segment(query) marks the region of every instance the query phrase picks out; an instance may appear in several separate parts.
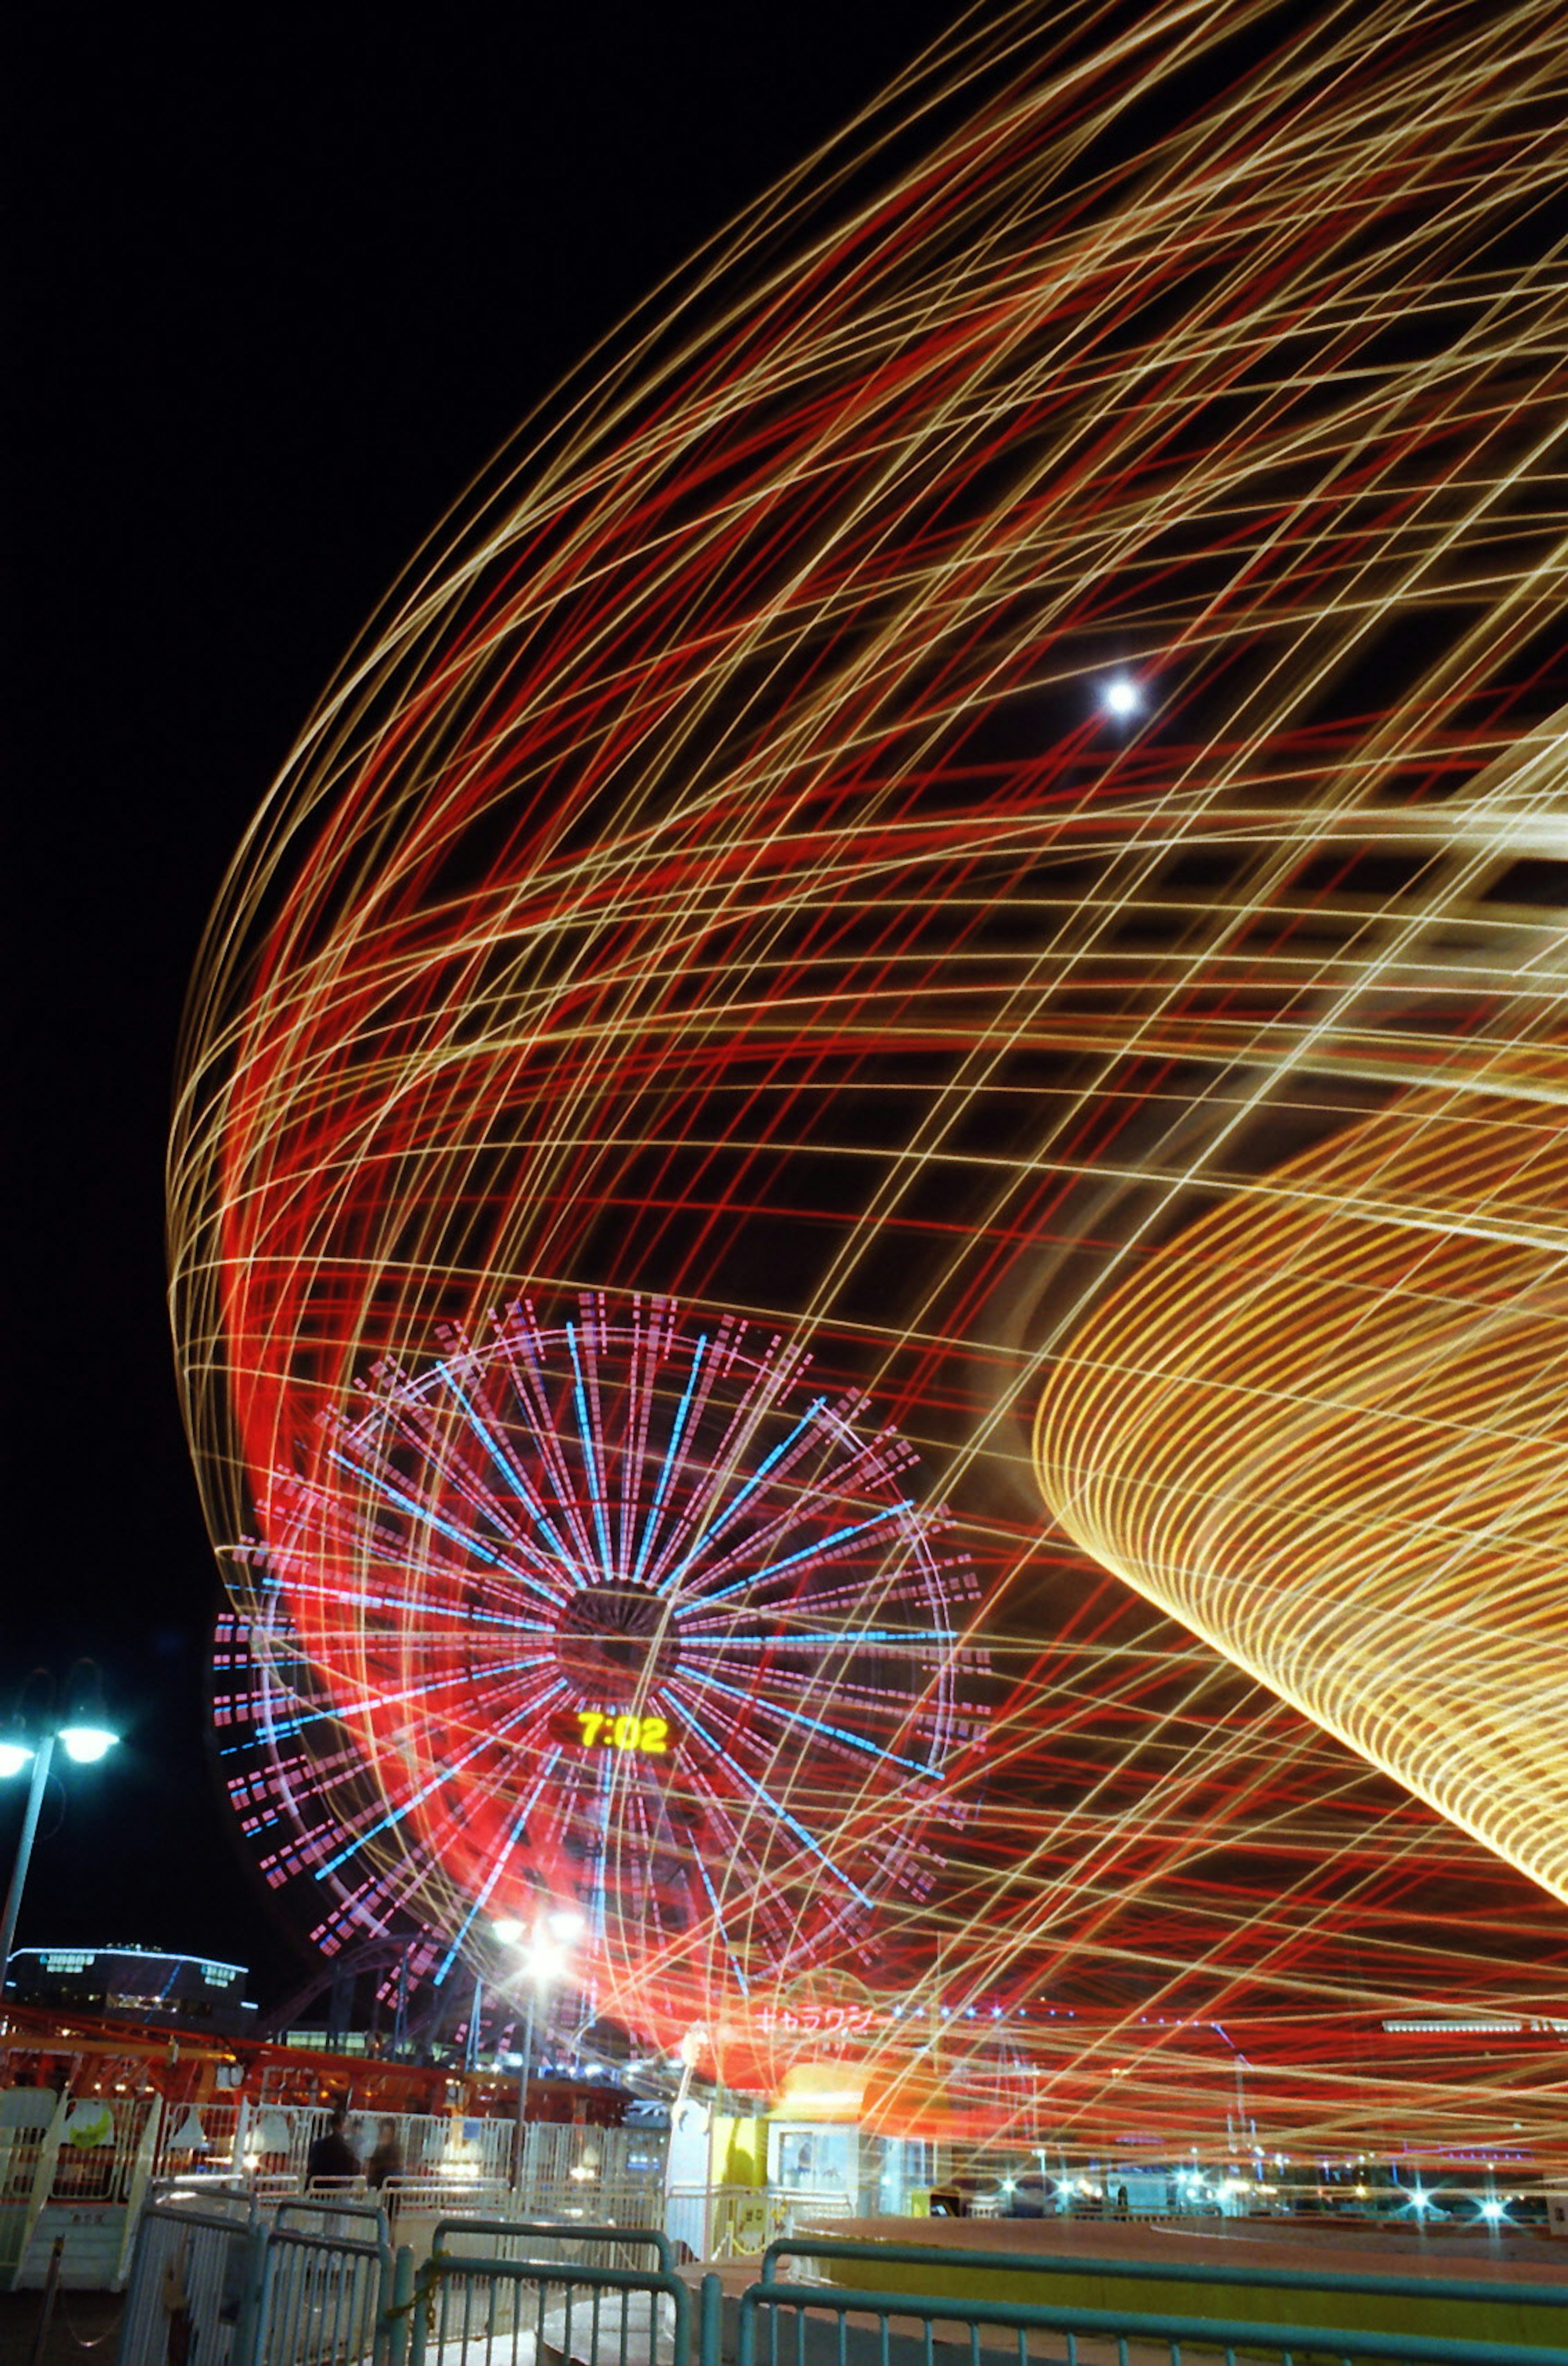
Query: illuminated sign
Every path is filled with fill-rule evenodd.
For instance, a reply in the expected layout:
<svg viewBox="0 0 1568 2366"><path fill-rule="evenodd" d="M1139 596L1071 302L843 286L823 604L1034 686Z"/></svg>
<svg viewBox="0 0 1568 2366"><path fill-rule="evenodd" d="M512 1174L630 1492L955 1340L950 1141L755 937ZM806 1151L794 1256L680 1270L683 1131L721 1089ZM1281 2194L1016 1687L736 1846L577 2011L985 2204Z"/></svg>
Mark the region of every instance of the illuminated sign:
<svg viewBox="0 0 1568 2366"><path fill-rule="evenodd" d="M582 1709L558 1720L558 1736L563 1742L586 1749L666 1755L671 1750L669 1719L663 1716Z"/></svg>

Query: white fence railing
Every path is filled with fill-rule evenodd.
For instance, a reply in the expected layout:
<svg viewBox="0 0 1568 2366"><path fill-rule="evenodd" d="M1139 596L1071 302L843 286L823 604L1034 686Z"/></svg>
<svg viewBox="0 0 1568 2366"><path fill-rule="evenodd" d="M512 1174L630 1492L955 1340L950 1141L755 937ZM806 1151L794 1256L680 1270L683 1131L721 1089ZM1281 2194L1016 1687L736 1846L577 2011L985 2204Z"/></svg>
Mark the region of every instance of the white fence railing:
<svg viewBox="0 0 1568 2366"><path fill-rule="evenodd" d="M311 2147L326 2132L331 2115L327 2108L267 2102L207 2102L198 2112L175 2107L166 2113L156 2171L161 2177L201 2167L235 2170L292 2189L306 2179ZM518 2132L512 2117L471 2118L457 2114L349 2113L344 2129L346 2143L366 2169L382 2147L389 2147L400 2176L512 2183ZM558 2183L604 2158L617 2168L632 2153L641 2154L655 2169L662 2161L662 2132L530 2123L525 2130L525 2158L529 2176L543 2183Z"/></svg>
<svg viewBox="0 0 1568 2366"><path fill-rule="evenodd" d="M154 2167L163 2108L158 2096L73 2096L24 2087L0 2091L0 2291L42 2284L55 2238L66 2238L61 2277L67 2288L118 2288L127 2268L135 2223Z"/></svg>
<svg viewBox="0 0 1568 2366"><path fill-rule="evenodd" d="M668 2191L665 2227L671 2239L698 2261L759 2258L769 2243L831 2219L845 2219L853 2214L851 2200L843 2189L757 2188L731 2185L673 2184Z"/></svg>
<svg viewBox="0 0 1568 2366"><path fill-rule="evenodd" d="M311 2148L326 2132L331 2115L327 2108L262 2101L206 2102L199 2111L174 2109L166 2114L156 2173L164 2177L202 2167L244 2173L263 2191L294 2191L306 2180ZM457 2114L350 2113L344 2131L350 2148L367 2169L381 2146L389 2146L398 2175L511 2182L516 2128L512 2119L472 2119Z"/></svg>
<svg viewBox="0 0 1568 2366"><path fill-rule="evenodd" d="M661 2130L530 2122L522 2132L522 2182L513 2173L519 2132L511 2116L479 2121L449 2113L351 2116L346 2138L363 2164L379 2144L399 2165L373 2194L363 2174L313 2188L316 2203L336 2199L385 2208L395 2239L423 2259L441 2220L522 2219L665 2232L687 2258L699 2260L755 2259L772 2241L881 2205L883 2212L924 2208L926 2188L870 2179L863 2151L859 2185L758 2186L665 2181L667 2137ZM200 2206L231 2182L265 2212L305 2191L311 2146L329 2124L325 2109L215 2097L197 2109L150 2096L60 2097L51 2089L0 2089L0 2291L41 2282L56 2233L65 2236L64 2278L68 2287L117 2288L126 2275L138 2213L146 2195L176 2182ZM1022 2179L1016 2197L999 2179L993 2192L967 2172L955 2181L967 2214L1113 2212L1119 2201L1039 2178ZM1127 2180L1132 2215L1148 2209L1142 2189Z"/></svg>

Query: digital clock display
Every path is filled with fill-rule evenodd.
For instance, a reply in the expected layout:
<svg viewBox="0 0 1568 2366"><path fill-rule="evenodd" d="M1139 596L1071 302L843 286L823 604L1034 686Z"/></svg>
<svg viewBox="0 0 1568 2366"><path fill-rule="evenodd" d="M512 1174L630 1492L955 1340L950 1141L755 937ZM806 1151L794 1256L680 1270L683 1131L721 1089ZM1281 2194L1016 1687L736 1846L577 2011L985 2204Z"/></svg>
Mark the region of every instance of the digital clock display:
<svg viewBox="0 0 1568 2366"><path fill-rule="evenodd" d="M558 1739L586 1750L659 1755L670 1754L670 1721L660 1715L581 1709L558 1719Z"/></svg>

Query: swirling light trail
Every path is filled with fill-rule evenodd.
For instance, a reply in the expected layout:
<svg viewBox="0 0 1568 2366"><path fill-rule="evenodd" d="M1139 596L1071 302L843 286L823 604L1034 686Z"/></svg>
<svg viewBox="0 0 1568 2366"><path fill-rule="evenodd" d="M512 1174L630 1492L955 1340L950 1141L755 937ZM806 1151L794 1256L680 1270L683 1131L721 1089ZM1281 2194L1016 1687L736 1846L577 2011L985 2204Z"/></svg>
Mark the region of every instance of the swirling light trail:
<svg viewBox="0 0 1568 2366"><path fill-rule="evenodd" d="M1562 1469L1568 1440L1563 1212L1568 1207L1568 1132L1555 1105L1428 1089L1342 1131L1193 1224L1097 1309L1060 1358L1041 1407L1037 1440L1044 1486L1067 1527L1101 1560L1551 1891L1568 1899L1568 1602L1560 1578L1568 1540Z"/></svg>
<svg viewBox="0 0 1568 2366"><path fill-rule="evenodd" d="M984 1775L953 1777L971 1818L931 1899L886 1911L855 1969L907 1996L1013 2011L1043 1993L1100 2019L1050 2108L1164 2127L1221 2111L1208 2069L1178 2067L1199 2023L1290 2031L1297 2124L1363 2132L1366 2091L1445 2135L1496 2122L1492 2089L1305 2072L1316 2031L1475 2002L1529 2023L1564 1936L1553 1902L1227 1665L1229 1606L1195 1640L1043 1527L1029 1425L1148 1268L1148 1305L1188 1306L1179 1231L1306 1196L1335 1237L1350 1177L1334 1148L1430 1090L1458 1113L1513 1103L1548 1130L1563 1096L1556 862L1566 851L1560 706L1568 272L1553 227L1564 174L1562 11L1417 1L1313 11L1175 0L1137 18L1097 6L978 14L801 175L771 195L548 415L412 570L307 728L223 892L192 1001L171 1167L175 1318L194 1442L219 1544L254 1533L269 1574L281 1544L257 1509L375 1364L423 1373L441 1321L478 1336L493 1307L673 1296L699 1325L733 1314L804 1342L917 1448L928 1500L951 1505L985 1591L974 1627L998 1685ZM1143 1584L1123 1513L1136 1481L1111 1452L1093 1547ZM1508 2094L1532 2145L1562 2140L1561 2090L1537 2056ZM1102 718L1094 685L1122 669L1146 691L1142 719ZM1529 1239L1555 1256L1562 1207L1547 1196ZM1497 1631L1540 1637L1518 1603Z"/></svg>

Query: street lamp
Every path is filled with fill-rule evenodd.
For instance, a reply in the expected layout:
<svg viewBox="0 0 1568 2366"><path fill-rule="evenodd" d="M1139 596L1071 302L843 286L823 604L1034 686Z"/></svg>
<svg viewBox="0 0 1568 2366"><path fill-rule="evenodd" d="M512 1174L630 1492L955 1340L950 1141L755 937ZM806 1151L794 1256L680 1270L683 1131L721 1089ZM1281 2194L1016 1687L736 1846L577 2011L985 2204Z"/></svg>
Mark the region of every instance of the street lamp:
<svg viewBox="0 0 1568 2366"><path fill-rule="evenodd" d="M558 1909L539 1915L531 1928L514 1917L498 1920L491 1925L494 1935L504 1944L521 1946L523 1951L519 1970L528 1982L525 2027L518 2078L516 2186L521 2189L524 2177L526 2103L536 2019L542 2017L549 1987L566 1969L570 1962L571 1943L581 1937L586 1926L585 1917L575 1909Z"/></svg>
<svg viewBox="0 0 1568 2366"><path fill-rule="evenodd" d="M0 1778L15 1777L31 1763L29 1788L0 1930L0 2010L4 2010L4 1993L19 1910L43 1800L58 1741L70 1761L86 1765L99 1762L119 1739L105 1722L97 1672L91 1662L79 1662L72 1671L64 1691L65 1709L62 1717L52 1679L40 1670L28 1682L27 1696L0 1730Z"/></svg>

